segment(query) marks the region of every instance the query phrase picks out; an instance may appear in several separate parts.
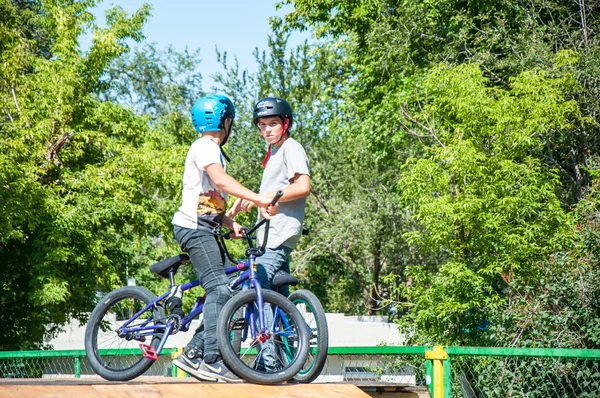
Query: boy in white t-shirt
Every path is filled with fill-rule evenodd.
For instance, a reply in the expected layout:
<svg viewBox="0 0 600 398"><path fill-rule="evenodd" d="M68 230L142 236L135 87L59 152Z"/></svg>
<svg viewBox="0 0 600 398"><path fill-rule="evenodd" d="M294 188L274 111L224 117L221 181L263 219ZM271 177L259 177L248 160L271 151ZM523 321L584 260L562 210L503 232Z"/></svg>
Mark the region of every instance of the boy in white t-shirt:
<svg viewBox="0 0 600 398"><path fill-rule="evenodd" d="M269 218L276 213L276 206L270 206L270 199L250 191L226 173L221 147L227 141L235 115L235 110L232 103L227 97L220 95L209 95L198 100L191 109L192 119L195 129L201 136L191 145L186 158L183 179L182 203L172 220L175 237L183 251L187 252L202 286L206 292L203 314L204 318L204 333L198 330L182 354L173 361L174 365L202 380L237 382L242 381L224 365L217 346L216 335L216 326L219 313L231 295L228 285L229 280L224 271L227 261L213 232L214 228L222 225L231 230L233 237L240 237L242 233L241 226L225 215L225 209L227 194L243 199L261 208L261 216Z"/></svg>

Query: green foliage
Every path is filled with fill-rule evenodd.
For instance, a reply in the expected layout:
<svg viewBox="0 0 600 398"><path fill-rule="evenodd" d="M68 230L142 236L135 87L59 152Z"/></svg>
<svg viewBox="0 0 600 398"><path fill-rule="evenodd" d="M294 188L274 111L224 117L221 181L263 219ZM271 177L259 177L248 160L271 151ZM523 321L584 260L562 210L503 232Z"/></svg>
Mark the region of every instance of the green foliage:
<svg viewBox="0 0 600 398"><path fill-rule="evenodd" d="M97 95L103 88L99 81L114 60L128 50L125 40L141 38L141 26L149 14L146 6L130 17L118 7L107 13L107 28L96 28L88 8L95 2L49 1L42 4L33 3L31 19L49 35L39 44L23 35L2 50L3 74L0 96L3 107L2 139L0 143L1 186L0 193L0 243L2 304L1 323L10 326L3 329L1 349L26 349L40 346L48 324L51 333L72 316L84 318L91 308L98 291L106 291L123 284L126 270L149 265L157 243L152 241L167 229L179 188L178 178L184 152L166 144L164 136L149 127L149 119L114 103L101 101ZM87 52L80 53L77 41L84 29L94 30L93 44ZM16 20L13 28L17 31L28 19Z"/></svg>
<svg viewBox="0 0 600 398"><path fill-rule="evenodd" d="M528 285L536 284L541 272L540 262L569 242L569 219L555 193L559 183L556 173L532 156L542 145L542 138L551 131L569 128L571 115L576 113L576 103L564 99L564 91L572 84L568 78L549 79L542 74L526 72L512 80L513 90L489 88L477 66L463 65L453 68L442 66L433 70L423 81L425 103L420 113L411 117L415 126L430 126L412 133L426 135L431 144L425 157L406 161L399 182L403 201L413 209L415 217L425 226L424 231L405 234L408 241L416 245L421 244L432 250L450 252L450 260L433 273L420 266L415 266L412 284L405 293L415 309L404 321L428 337L428 342L461 343L481 343L481 325L505 307L507 300L507 284L518 278Z"/></svg>
<svg viewBox="0 0 600 398"><path fill-rule="evenodd" d="M499 344L518 346L600 348L600 329L597 320L600 315L600 290L597 282L600 277L600 270L598 266L600 259L600 238L598 231L600 216L598 209L600 181L596 179L594 184L586 193L575 209L573 216L577 222L575 230L575 245L568 251L559 252L551 257L541 269L538 283L531 284L517 277L510 285L511 306L502 313L492 330ZM593 170L599 170L597 161Z"/></svg>
<svg viewBox="0 0 600 398"><path fill-rule="evenodd" d="M385 278L392 288L385 300L398 301L409 314L402 319L402 325L419 343L513 344L515 336L532 335L524 344L553 344L542 336L564 337L563 346L593 345L594 339L577 342L566 335L596 335L594 326L587 321L594 312L578 298L578 291L594 291L590 286L577 288L568 282L569 295L550 280L575 281L577 276L597 279L594 266L572 270L573 254L556 254L571 249L574 240L572 204L579 202L596 177L592 166L599 153L597 52L600 42L590 33L598 28L598 5L581 2L535 1L526 3L496 2L406 1L398 4L387 1L332 2L328 0L288 0L281 3L294 5L294 11L273 23L286 29L312 29L318 38L343 39L345 59L353 66L344 70L340 107L344 116L328 126L347 137L363 137L362 145L371 151L381 173L381 164L400 171L396 189L386 196L421 224L396 228L395 232L407 240L400 252L417 253L404 271ZM548 322L529 314L556 295L577 303ZM572 314L580 328L566 321L565 314ZM361 180L355 166L347 178ZM588 202L597 207L597 197ZM574 313L576 307L587 309Z"/></svg>
<svg viewBox="0 0 600 398"><path fill-rule="evenodd" d="M186 50L182 53L176 52L171 46L162 51L151 43L136 49L133 54L127 53L116 59L110 67L106 81L106 89L102 94L114 102L121 102L133 106L137 113L151 114L153 118L164 117L175 112L183 113L187 115L194 102L203 95L201 87L201 76L196 70L200 60L200 49L191 54Z"/></svg>
<svg viewBox="0 0 600 398"><path fill-rule="evenodd" d="M294 11L274 23L288 29L312 29L319 36L345 39L347 56L352 68L348 77L348 110L369 127L362 129L365 135L376 129L393 133L405 131L399 106L414 96L414 87L426 72L440 63L455 65L466 63L477 63L490 83L502 87L511 87L513 77L523 73L558 75L563 76L567 68L578 81L564 94L577 100L582 116L572 129L555 131L544 137L544 151L535 155L559 171L562 182L559 193L561 200L570 204L576 202L590 181L584 167L591 153L596 153L600 136L596 116L598 109L598 58L600 42L592 33L598 26L599 4L589 2L533 1L525 3L502 1L455 2L446 0L390 2L385 0L370 0L346 2L334 2L327 0L284 0L282 4L294 4ZM372 143L380 156L389 156L399 148L388 144L401 137L395 133L391 140L376 140ZM562 50L569 54L567 63L559 62L563 71L557 70L556 56ZM536 98L531 92L529 99Z"/></svg>
<svg viewBox="0 0 600 398"><path fill-rule="evenodd" d="M600 386L600 373L597 361L591 360L569 358L535 357L480 357L458 356L452 360L453 396L479 396L494 397L515 396L540 397L577 397L588 398L595 397Z"/></svg>
<svg viewBox="0 0 600 398"><path fill-rule="evenodd" d="M531 0L526 3L483 1L478 2L361 0L345 2L325 0L283 0L296 8L282 19L273 19L268 51L255 51L258 73L250 74L217 50L224 71L215 78L234 101L238 114L227 150L232 158L227 171L251 189L258 190L266 147L251 119L254 102L263 96L278 95L288 99L295 110L292 136L306 148L311 164L312 187L305 224L310 230L294 253L292 267L303 287L313 290L331 312L383 314L390 305L415 343L597 347L598 223L599 76L598 3ZM188 116L190 105L202 94L199 52L177 52L144 45L129 53L128 40L143 40L142 27L150 12L146 5L129 17L118 6L107 12L107 28L98 28L89 10L97 1L0 0L0 290L0 323L13 326L2 331L2 349L36 348L71 316L84 320L99 293L123 284L127 275L156 291L164 291L167 282L149 273L148 264L179 252L172 238L170 219L179 202L181 173L185 154L195 135ZM288 49L288 29L312 29L320 41ZM83 32L93 32L93 45L83 53L77 41ZM238 218L243 225L252 225L255 213ZM245 247L233 241L230 249L239 257ZM181 278L196 278L190 266Z"/></svg>
<svg viewBox="0 0 600 398"><path fill-rule="evenodd" d="M312 28L319 37L343 38L349 43L343 48L353 67L346 70L346 84L341 93L345 120L340 118L335 126L347 138L360 136L378 162L396 163L401 172L397 182L399 208L407 208L420 225L395 229L406 239L406 251L419 254L409 268L385 279L397 286L386 299L401 301L409 310L402 323L421 343L485 343L496 337L488 328L512 301L511 286L516 281L533 289L547 270L546 261L556 252L572 246L572 224L568 206L578 200L592 180L588 162L597 152L598 130L595 116L598 102L594 94L598 75L593 66L598 42L589 36L590 28L597 25L597 17L584 18L597 6L580 3L537 2L501 4L497 2L460 3L444 1L394 4L384 1L331 2L326 0L294 0L294 12L274 24L289 29Z"/></svg>

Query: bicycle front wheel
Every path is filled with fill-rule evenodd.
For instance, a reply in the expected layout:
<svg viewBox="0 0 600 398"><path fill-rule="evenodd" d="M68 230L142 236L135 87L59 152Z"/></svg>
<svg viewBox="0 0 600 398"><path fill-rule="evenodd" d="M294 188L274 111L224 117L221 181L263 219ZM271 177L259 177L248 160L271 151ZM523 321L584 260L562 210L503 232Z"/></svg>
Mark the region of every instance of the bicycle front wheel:
<svg viewBox="0 0 600 398"><path fill-rule="evenodd" d="M217 327L217 336L220 352L227 366L240 377L248 381L259 384L279 384L289 380L303 367L308 355L309 345L309 337L305 322L298 310L288 299L278 293L268 290L263 290L266 330L261 331L258 319L259 310L256 301L256 291L252 289L243 292L230 299L222 310Z"/></svg>
<svg viewBox="0 0 600 398"><path fill-rule="evenodd" d="M308 357L302 369L294 376L294 380L303 383L309 383L315 380L321 373L326 363L328 352L328 327L325 313L321 304L317 297L312 292L302 289L293 292L288 298L296 307L302 315L306 323L309 332L310 344L310 348Z"/></svg>
<svg viewBox="0 0 600 398"><path fill-rule="evenodd" d="M130 332L123 332L122 328L123 324L155 300L156 296L146 288L135 286L127 286L115 290L109 293L100 301L91 314L85 333L85 347L86 355L93 370L104 379L112 381L127 381L139 376L151 367L154 361L143 356L141 344L149 344L156 350L164 332L164 328L154 329L153 326L161 324L164 319L164 309L156 306L151 307L140 315L128 325Z"/></svg>

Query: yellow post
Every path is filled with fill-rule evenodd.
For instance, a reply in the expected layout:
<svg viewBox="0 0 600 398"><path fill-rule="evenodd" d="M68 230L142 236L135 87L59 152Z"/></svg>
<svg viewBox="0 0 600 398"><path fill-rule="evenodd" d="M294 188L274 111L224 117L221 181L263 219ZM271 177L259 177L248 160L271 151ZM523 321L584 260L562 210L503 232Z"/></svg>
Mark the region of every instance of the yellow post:
<svg viewBox="0 0 600 398"><path fill-rule="evenodd" d="M173 376L176 377L185 377L185 372L182 370L172 365L175 371L172 373L174 373ZM176 351L172 353L172 359L174 359L178 356L184 351L182 350L184 349L180 348Z"/></svg>
<svg viewBox="0 0 600 398"><path fill-rule="evenodd" d="M447 352L444 351L443 346L434 346L434 349L431 351L426 351L425 355L426 359L432 360L433 364L433 398L444 398L444 371L442 361L448 358Z"/></svg>

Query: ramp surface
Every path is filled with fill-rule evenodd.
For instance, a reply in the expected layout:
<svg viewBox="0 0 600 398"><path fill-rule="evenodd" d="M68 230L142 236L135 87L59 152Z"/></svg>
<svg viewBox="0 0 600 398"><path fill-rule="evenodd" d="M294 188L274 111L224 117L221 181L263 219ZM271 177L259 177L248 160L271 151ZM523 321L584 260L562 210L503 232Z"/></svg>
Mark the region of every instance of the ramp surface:
<svg viewBox="0 0 600 398"><path fill-rule="evenodd" d="M353 384L287 384L275 386L267 386L245 383L236 384L216 383L203 383L191 378L162 378L158 377L147 378L141 377L127 383L109 382L97 378L69 379L0 379L0 397L5 398L143 398L175 397L180 398L214 397L225 398L307 398L318 397L328 398L332 397L341 398L366 398L370 396Z"/></svg>

